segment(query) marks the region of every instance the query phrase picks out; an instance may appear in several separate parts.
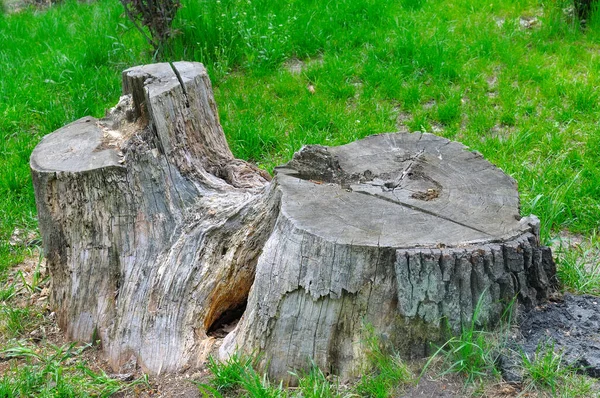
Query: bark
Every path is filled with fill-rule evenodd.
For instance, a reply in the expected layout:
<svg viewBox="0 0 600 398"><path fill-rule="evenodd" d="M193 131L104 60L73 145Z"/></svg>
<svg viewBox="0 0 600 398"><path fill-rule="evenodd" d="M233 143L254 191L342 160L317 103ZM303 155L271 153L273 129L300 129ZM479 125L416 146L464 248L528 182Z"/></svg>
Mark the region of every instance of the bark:
<svg viewBox="0 0 600 398"><path fill-rule="evenodd" d="M516 297L527 306L535 305L551 291L555 272L550 250L539 245L539 220L534 216L523 218L519 217L519 200L515 181L476 153L457 143L430 134L392 134L374 136L337 148L307 147L284 167L277 170L275 181L281 194L281 207L275 227L259 259L256 276L245 314L236 330L226 337L220 352L224 358L237 350L263 352L264 364L272 376L292 381L289 372L295 369L306 369L307 357L324 370L347 377L357 376L364 370L365 332L369 324L388 346L407 356L422 356L428 354L429 343L443 338L447 327L454 332L471 323L479 301L477 324L490 326L498 321L507 305Z"/></svg>
<svg viewBox="0 0 600 398"><path fill-rule="evenodd" d="M214 341L205 333L221 314L244 303L250 288L258 255L272 228L276 199L267 192L258 196L267 186L267 178L252 165L233 158L220 126L208 76L200 64L174 63L186 85L186 94L168 63L127 69L123 75L124 97L105 119L83 118L44 138L32 154L31 163L37 202L39 222L52 279L51 301L57 313L59 325L71 340L89 341L97 335L112 366L118 368L133 362L150 372L157 373L198 366Z"/></svg>
<svg viewBox="0 0 600 398"><path fill-rule="evenodd" d="M262 354L264 368L275 378L291 380L288 372L307 368L310 359L323 369L347 377L357 374L364 364L364 335L367 325L404 355L426 355L428 342L439 340L448 326L454 333L471 320L480 301L478 322L490 325L497 321L506 305L515 295L524 305L535 305L552 291L555 270L550 251L539 244L539 222L534 216L521 218L515 181L461 144L428 134L383 134L335 148L312 146L303 148L288 164L277 169L272 183L265 172L232 156L221 127L209 80L202 64L181 62L130 68L123 73L123 97L104 119L83 118L44 138L32 154L31 163L41 233L52 279L51 302L69 339L87 341L98 338L111 365L117 369L136 364L151 373L174 372L197 366L222 343L209 332L247 306L237 327L225 339L218 353L223 359L237 351Z"/></svg>

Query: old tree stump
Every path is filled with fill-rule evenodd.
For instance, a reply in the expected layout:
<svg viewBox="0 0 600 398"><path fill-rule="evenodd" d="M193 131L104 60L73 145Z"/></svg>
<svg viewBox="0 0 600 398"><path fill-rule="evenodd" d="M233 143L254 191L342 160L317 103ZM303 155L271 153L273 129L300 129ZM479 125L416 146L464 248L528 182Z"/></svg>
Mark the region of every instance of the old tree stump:
<svg viewBox="0 0 600 398"><path fill-rule="evenodd" d="M31 155L31 165L44 248L52 278L51 303L68 338L81 341L100 340L104 354L115 369L134 364L151 373L172 372L198 366L212 353L224 358L236 350L247 353L260 352L270 376L287 380L290 371L307 368L311 359L324 370L351 378L363 365L365 324L371 325L378 336L405 355L424 355L430 342L440 339L443 330L457 330L470 320L481 296L480 324L493 324L513 297L529 307L544 299L552 288L555 269L549 249L538 244L539 222L534 216L520 218L518 193L513 179L463 145L429 134L383 134L339 147L307 146L283 167L277 168L273 179L252 165L234 158L223 134L207 73L200 63L181 62L134 67L123 72L123 97L104 119L82 118L44 138ZM232 321L234 312L243 313L237 326L222 342L210 333L220 323Z"/></svg>

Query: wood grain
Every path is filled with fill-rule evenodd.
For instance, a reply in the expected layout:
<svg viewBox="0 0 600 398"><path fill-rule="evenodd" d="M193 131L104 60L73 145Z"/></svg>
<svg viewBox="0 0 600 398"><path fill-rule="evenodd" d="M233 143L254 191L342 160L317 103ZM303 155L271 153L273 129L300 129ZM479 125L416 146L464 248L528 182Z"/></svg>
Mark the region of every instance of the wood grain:
<svg viewBox="0 0 600 398"><path fill-rule="evenodd" d="M507 305L515 297L529 307L544 299L552 289L555 270L550 250L539 245L539 220L534 216L522 218L519 214L519 199L515 180L461 144L431 134L379 134L336 148L306 146L286 165L277 169L274 181L281 193L281 206L276 225L258 261L256 277L245 314L237 329L226 338L220 352L223 359L237 349L262 352L271 376L293 382L290 372L299 369L307 370L307 357L324 370L347 377L359 376L365 367L365 324L373 326L386 345L407 356L428 355L429 342L443 340L446 326L454 332L471 323L477 302L482 300L477 324L491 326L498 321Z"/></svg>

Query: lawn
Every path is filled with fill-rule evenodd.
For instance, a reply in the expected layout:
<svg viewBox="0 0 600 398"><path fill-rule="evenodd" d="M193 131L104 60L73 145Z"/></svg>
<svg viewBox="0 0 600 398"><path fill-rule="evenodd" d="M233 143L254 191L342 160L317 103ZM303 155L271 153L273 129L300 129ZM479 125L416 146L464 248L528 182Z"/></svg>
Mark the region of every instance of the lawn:
<svg viewBox="0 0 600 398"><path fill-rule="evenodd" d="M183 0L174 25L176 32L167 55L168 59L202 61L209 69L224 130L235 155L270 171L306 144L339 145L376 133L399 131L425 131L463 142L515 178L519 185L522 215L535 214L542 220L541 238L549 245L566 236L577 242L555 246L563 290L600 294L598 260L600 209L600 15L593 15L584 30L574 18L570 2L559 0L450 0L445 2L418 0L342 0L327 2L312 0L271 1L263 0ZM130 66L152 62L152 49L126 18L118 0L100 0L90 3L69 1L47 8L28 8L16 13L0 13L0 217L0 345L13 349L30 347L24 341L48 316L34 305L15 305L41 290L43 283L20 282L13 267L36 252L36 212L28 163L31 151L43 136L84 115L100 116L119 100L121 71ZM77 351L66 347L47 348L50 352L19 356L30 366L61 362L52 355ZM71 369L72 378L87 377L82 369ZM89 394L105 394L81 383Z"/></svg>

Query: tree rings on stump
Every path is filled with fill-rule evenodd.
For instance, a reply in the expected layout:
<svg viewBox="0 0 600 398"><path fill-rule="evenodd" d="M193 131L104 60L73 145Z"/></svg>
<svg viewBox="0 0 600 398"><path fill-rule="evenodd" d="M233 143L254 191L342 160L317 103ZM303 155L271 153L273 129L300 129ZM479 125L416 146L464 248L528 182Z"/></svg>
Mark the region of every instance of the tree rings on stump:
<svg viewBox="0 0 600 398"><path fill-rule="evenodd" d="M245 316L235 332L228 336L221 350L223 357L237 347L263 352L271 375L283 379L292 370L305 367L307 358L328 371L344 375L355 375L361 372L365 326L369 325L389 344L407 355L425 355L430 341L439 341L446 326L455 331L471 322L476 306L480 302L478 323L491 325L498 320L507 304L516 296L527 305L535 304L549 293L555 271L549 249L539 245L539 221L534 217L520 218L516 181L462 144L432 135L416 133L375 135L340 147L309 146L304 148L286 165L277 169L274 182L281 193L281 207L275 227L260 257Z"/></svg>

